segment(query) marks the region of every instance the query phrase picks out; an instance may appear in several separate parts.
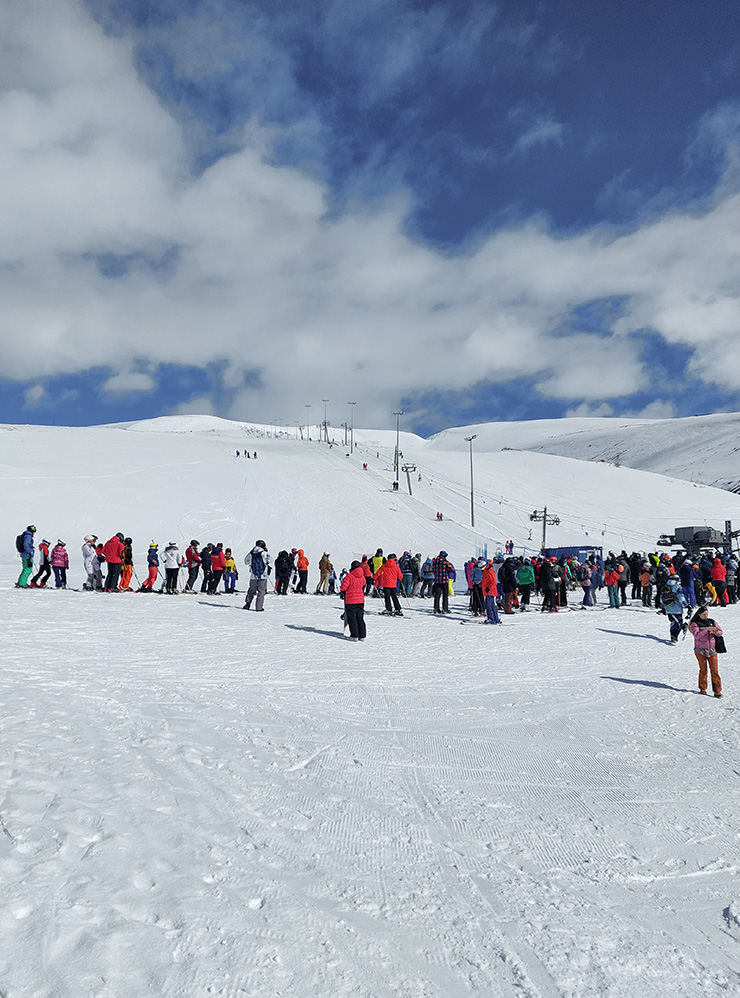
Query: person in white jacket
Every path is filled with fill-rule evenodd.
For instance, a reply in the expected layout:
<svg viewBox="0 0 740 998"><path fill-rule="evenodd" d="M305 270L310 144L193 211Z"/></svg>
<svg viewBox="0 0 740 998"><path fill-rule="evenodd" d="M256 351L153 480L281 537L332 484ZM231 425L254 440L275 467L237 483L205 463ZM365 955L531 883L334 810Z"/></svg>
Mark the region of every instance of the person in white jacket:
<svg viewBox="0 0 740 998"><path fill-rule="evenodd" d="M81 549L83 560L84 569L87 575L87 579L83 586L83 590L102 590L103 586L102 575L102 571L96 548L97 539L96 535L89 535L84 538L84 542Z"/></svg>
<svg viewBox="0 0 740 998"><path fill-rule="evenodd" d="M184 559L179 550L178 545L174 542L170 542L165 549L163 557L163 563L166 573L166 593L175 595L178 591L178 579L179 571L184 563Z"/></svg>
<svg viewBox="0 0 740 998"><path fill-rule="evenodd" d="M257 540L253 549L246 555L244 562L250 571L250 580L245 603L243 609L250 609L252 603L256 596L255 611L263 611L264 600L267 589L268 576L271 572L271 559L267 551L266 545L263 540Z"/></svg>

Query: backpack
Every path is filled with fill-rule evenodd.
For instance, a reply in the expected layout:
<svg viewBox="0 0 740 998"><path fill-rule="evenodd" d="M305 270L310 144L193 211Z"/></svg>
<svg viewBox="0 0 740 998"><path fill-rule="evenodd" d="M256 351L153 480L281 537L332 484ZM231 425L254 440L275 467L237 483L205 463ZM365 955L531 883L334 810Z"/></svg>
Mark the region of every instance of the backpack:
<svg viewBox="0 0 740 998"><path fill-rule="evenodd" d="M582 565L578 565L575 570L575 577L578 582L582 582L586 581L587 577L587 573L586 568Z"/></svg>
<svg viewBox="0 0 740 998"><path fill-rule="evenodd" d="M251 559L251 570L253 577L260 578L264 575L265 569L265 563L262 555L259 549L252 550Z"/></svg>
<svg viewBox="0 0 740 998"><path fill-rule="evenodd" d="M16 541L16 549L19 554L23 554L25 551L25 546L24 541L25 537L25 533L22 533L17 536Z"/></svg>

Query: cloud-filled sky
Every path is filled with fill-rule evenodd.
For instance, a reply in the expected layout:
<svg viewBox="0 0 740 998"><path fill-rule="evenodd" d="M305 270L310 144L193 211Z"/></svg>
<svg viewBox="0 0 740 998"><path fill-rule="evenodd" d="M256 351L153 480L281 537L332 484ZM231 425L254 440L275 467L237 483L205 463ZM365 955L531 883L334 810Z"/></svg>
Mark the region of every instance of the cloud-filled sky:
<svg viewBox="0 0 740 998"><path fill-rule="evenodd" d="M324 411L335 426L346 419L353 399L357 425L390 426L400 405L406 428L424 432L472 421L580 414L680 415L740 407L740 9L736 0L649 0L641 4L602 5L585 0L436 0L280 0L5 0L0 45L0 421L91 424L194 411L287 424Z"/></svg>

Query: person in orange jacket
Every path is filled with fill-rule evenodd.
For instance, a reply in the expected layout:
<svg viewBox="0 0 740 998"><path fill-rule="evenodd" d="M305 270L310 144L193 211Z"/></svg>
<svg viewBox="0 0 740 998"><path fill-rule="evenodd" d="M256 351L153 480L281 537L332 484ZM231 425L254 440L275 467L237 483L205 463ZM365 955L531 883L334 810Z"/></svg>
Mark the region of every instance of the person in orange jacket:
<svg viewBox="0 0 740 998"><path fill-rule="evenodd" d="M383 588L385 603L385 610L380 614L387 615L403 616L397 594L397 586L403 578L403 574L398 566L395 554L390 554L387 559L375 573L374 578L376 585Z"/></svg>
<svg viewBox="0 0 740 998"><path fill-rule="evenodd" d="M297 553L296 566L299 578L298 584L295 589L295 593L307 594L307 585L309 561L302 549L299 549Z"/></svg>

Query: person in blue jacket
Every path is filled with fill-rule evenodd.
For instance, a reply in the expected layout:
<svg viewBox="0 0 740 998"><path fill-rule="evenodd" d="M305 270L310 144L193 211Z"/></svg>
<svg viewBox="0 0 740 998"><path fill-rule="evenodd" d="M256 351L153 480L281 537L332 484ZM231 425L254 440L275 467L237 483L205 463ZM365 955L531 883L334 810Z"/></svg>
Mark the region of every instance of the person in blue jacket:
<svg viewBox="0 0 740 998"><path fill-rule="evenodd" d="M33 525L29 525L22 535L22 551L19 551L22 562L22 569L17 582L16 586L20 588L29 588L29 579L33 571L33 564L35 552L34 543L34 535L37 528Z"/></svg>
<svg viewBox="0 0 740 998"><path fill-rule="evenodd" d="M688 625L683 622L683 614L686 600L682 591L679 577L672 571L662 589L660 595L661 604L668 617L670 625L670 639L673 644L677 642L681 631L687 631Z"/></svg>

